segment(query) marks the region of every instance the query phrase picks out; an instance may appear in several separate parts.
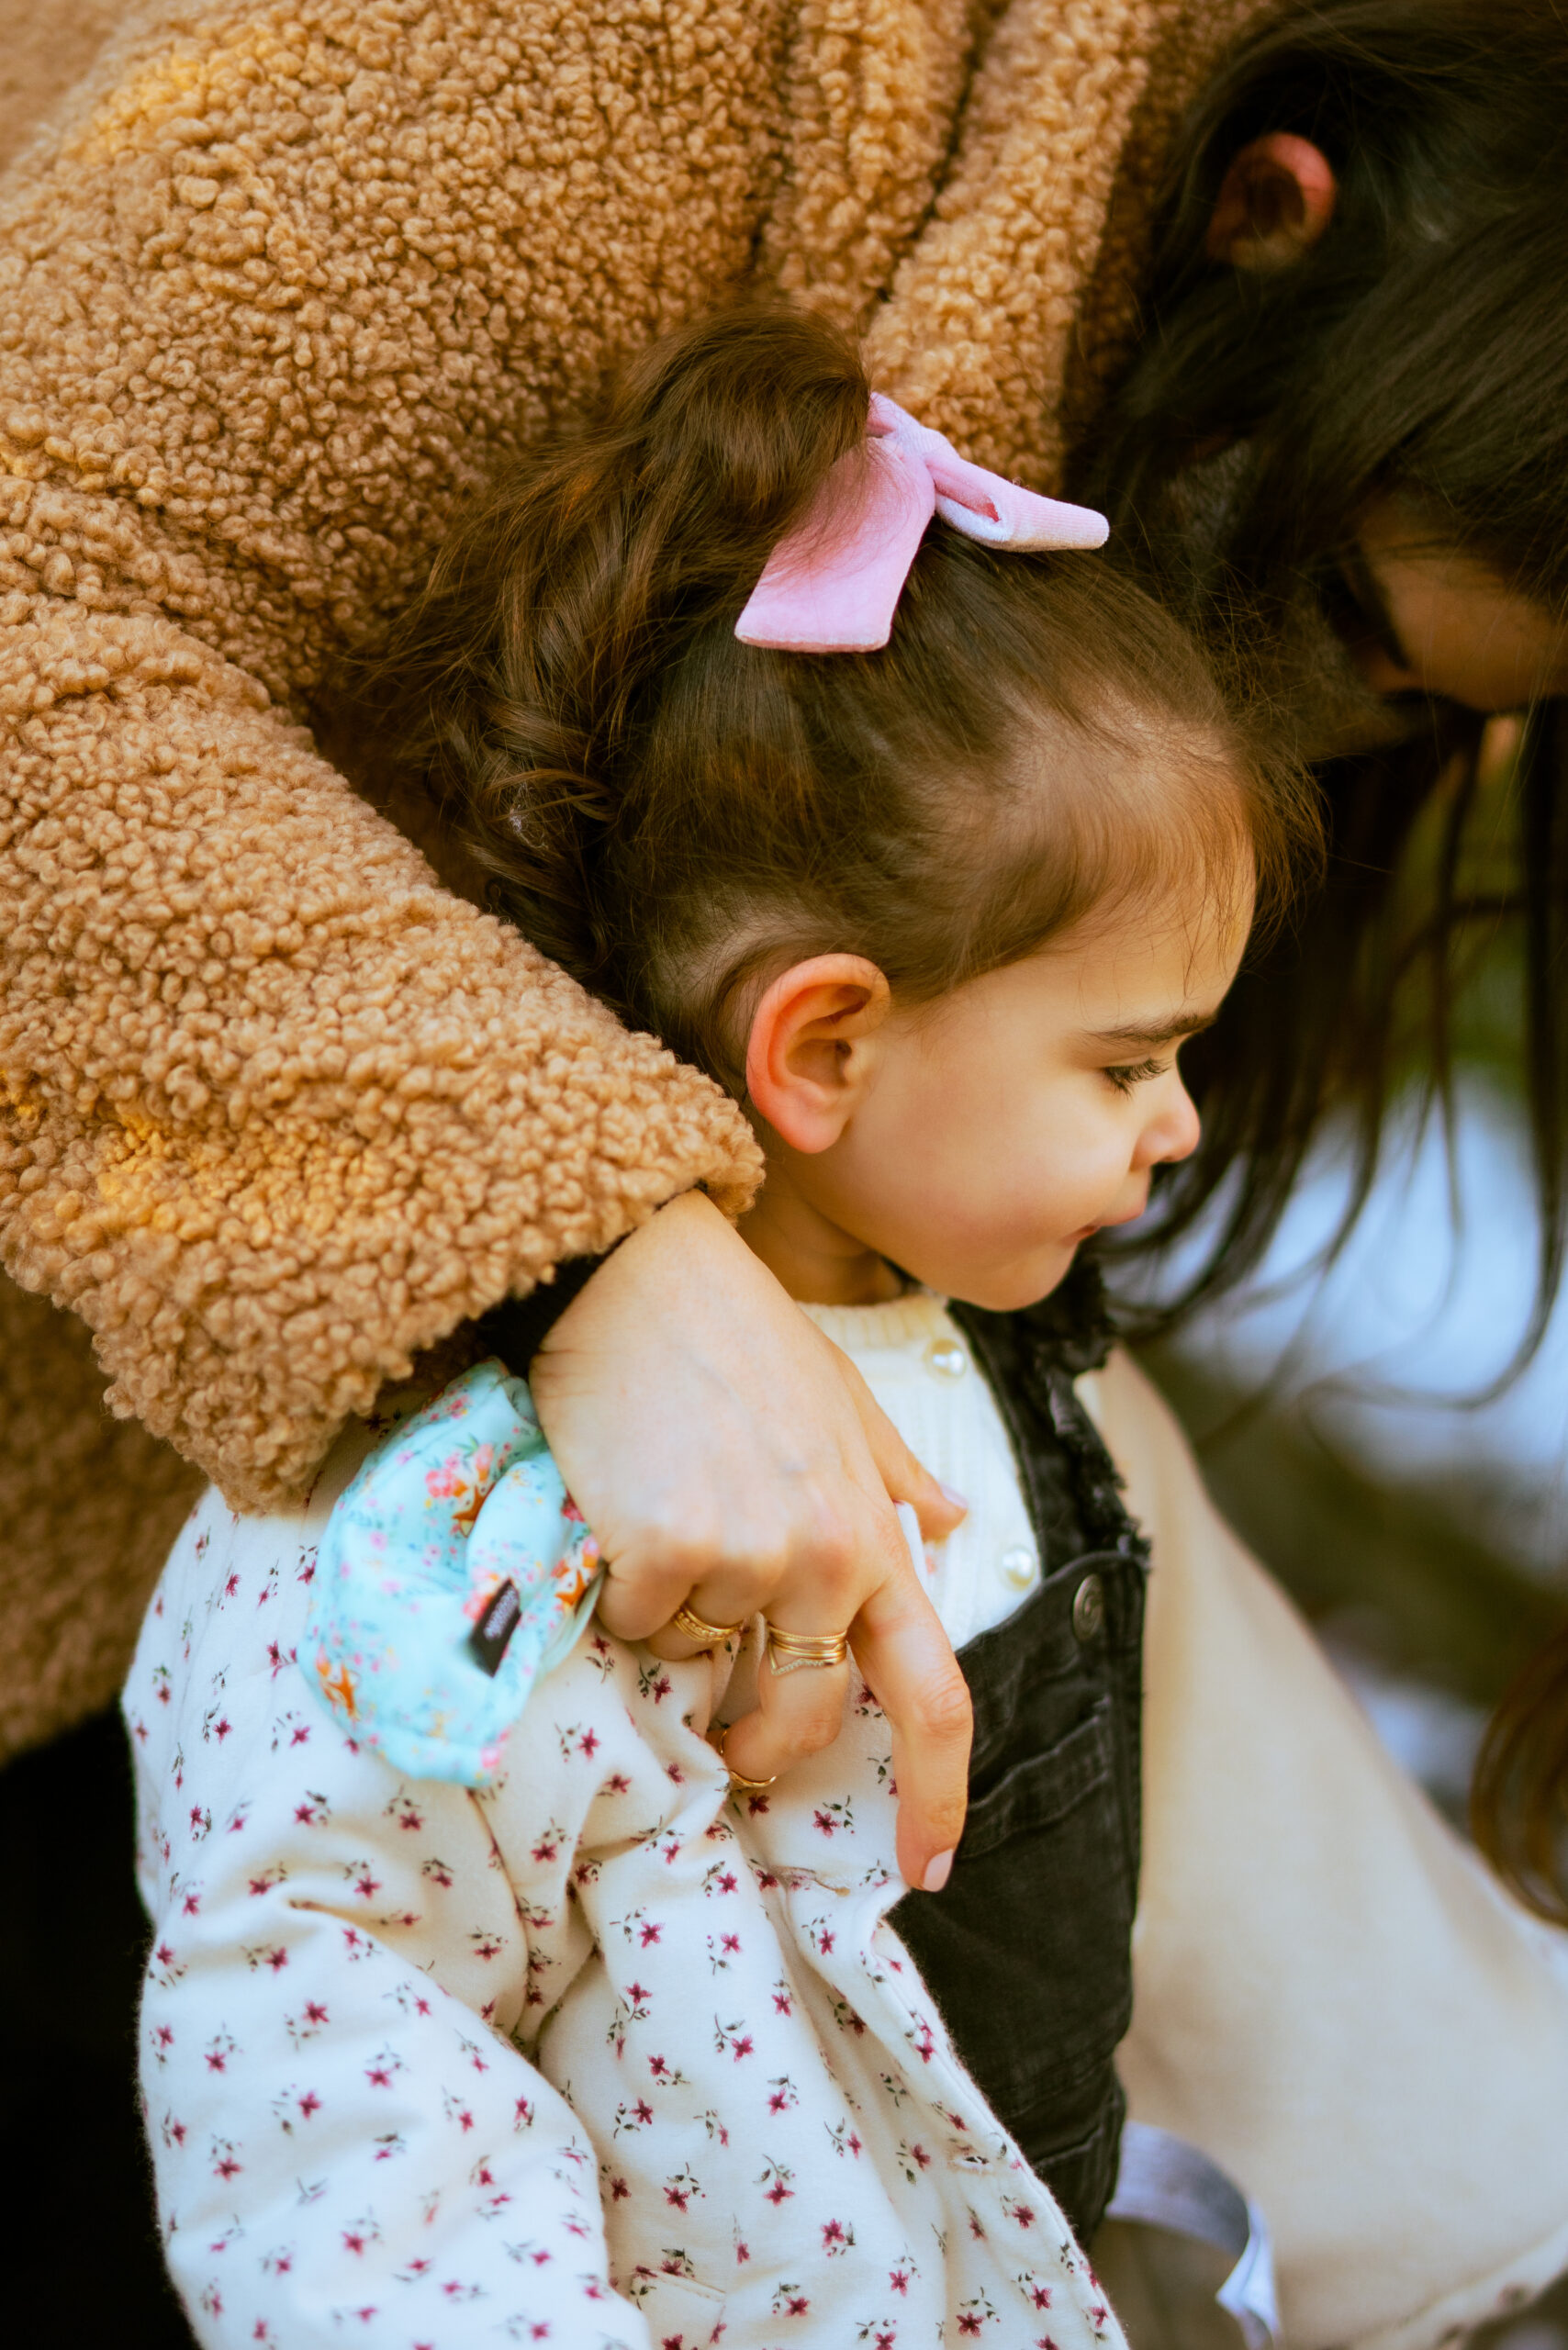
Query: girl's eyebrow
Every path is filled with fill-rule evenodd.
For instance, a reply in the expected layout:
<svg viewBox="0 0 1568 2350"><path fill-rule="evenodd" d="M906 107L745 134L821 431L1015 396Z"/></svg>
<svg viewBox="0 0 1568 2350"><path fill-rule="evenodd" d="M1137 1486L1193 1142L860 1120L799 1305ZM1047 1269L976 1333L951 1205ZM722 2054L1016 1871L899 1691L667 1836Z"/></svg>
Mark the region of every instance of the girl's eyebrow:
<svg viewBox="0 0 1568 2350"><path fill-rule="evenodd" d="M1087 1033L1086 1042L1098 1048L1140 1050L1157 1049L1196 1035L1213 1025L1217 1017L1217 1010L1182 1012L1167 1023L1153 1026L1130 1026Z"/></svg>

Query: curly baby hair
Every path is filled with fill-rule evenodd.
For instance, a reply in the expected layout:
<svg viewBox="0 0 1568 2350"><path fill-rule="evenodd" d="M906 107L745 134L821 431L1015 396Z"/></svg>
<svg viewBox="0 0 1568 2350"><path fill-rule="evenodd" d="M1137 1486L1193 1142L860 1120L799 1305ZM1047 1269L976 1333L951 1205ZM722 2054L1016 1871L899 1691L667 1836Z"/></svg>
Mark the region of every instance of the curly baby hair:
<svg viewBox="0 0 1568 2350"><path fill-rule="evenodd" d="M866 955L905 1003L919 1003L1033 951L1108 901L1153 897L1190 872L1208 902L1236 887L1238 849L1249 848L1264 921L1276 917L1316 837L1310 792L1244 715L1233 714L1193 642L1145 593L1089 555L997 553L934 520L915 558L886 649L849 655L778 653L737 642L736 620L778 542L802 522L832 468L867 450L870 387L854 344L822 321L779 308L743 308L687 326L633 360L613 382L598 414L528 453L457 526L390 650L386 673L443 815L487 875L491 905L603 999L739 1093L745 1049L738 1009L772 971L832 949Z"/></svg>

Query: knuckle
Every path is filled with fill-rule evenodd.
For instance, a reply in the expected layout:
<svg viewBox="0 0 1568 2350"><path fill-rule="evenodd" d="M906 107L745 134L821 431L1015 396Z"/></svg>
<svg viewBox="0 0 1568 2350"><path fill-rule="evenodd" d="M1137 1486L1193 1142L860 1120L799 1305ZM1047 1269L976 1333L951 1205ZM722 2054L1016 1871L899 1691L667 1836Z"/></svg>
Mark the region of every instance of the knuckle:
<svg viewBox="0 0 1568 2350"><path fill-rule="evenodd" d="M847 1667L789 1676L782 1684L775 1678L774 1731L798 1757L814 1753L833 1743L842 1728L847 1686Z"/></svg>
<svg viewBox="0 0 1568 2350"><path fill-rule="evenodd" d="M787 1552L776 1524L749 1528L732 1521L685 1532L679 1542L679 1551L689 1586L719 1581L761 1594L772 1588L783 1572Z"/></svg>
<svg viewBox="0 0 1568 2350"><path fill-rule="evenodd" d="M822 1575L845 1576L852 1570L858 1547L858 1531L847 1514L831 1505L825 1505L815 1514L803 1551L813 1571Z"/></svg>
<svg viewBox="0 0 1568 2350"><path fill-rule="evenodd" d="M935 1674L917 1691L909 1707L906 1724L908 1735L922 1742L935 1744L968 1743L972 1734L973 1712L969 1691L960 1673L955 1668L950 1672Z"/></svg>
<svg viewBox="0 0 1568 2350"><path fill-rule="evenodd" d="M791 1744L796 1753L802 1757L819 1752L832 1744L839 1734L843 1718L841 1702L834 1706L815 1705L791 1724Z"/></svg>
<svg viewBox="0 0 1568 2350"><path fill-rule="evenodd" d="M788 1578L789 1554L787 1544L775 1527L767 1534L760 1534L742 1546L732 1542L725 1564L726 1576L756 1595L756 1605L760 1606Z"/></svg>
<svg viewBox="0 0 1568 2350"><path fill-rule="evenodd" d="M617 1546L616 1573L622 1583L670 1580L678 1571L684 1542L684 1533L661 1516L644 1517L622 1530Z"/></svg>
<svg viewBox="0 0 1568 2350"><path fill-rule="evenodd" d="M856 1588L864 1545L859 1530L840 1512L830 1510L820 1513L794 1563L790 1580L796 1588L806 1588L816 1606L835 1606L851 1595Z"/></svg>
<svg viewBox="0 0 1568 2350"><path fill-rule="evenodd" d="M623 1623L640 1620L649 1613L644 1602L645 1595L643 1583L630 1581L620 1572L618 1564L610 1567L601 1586L597 1611L601 1619L613 1630L619 1631Z"/></svg>
<svg viewBox="0 0 1568 2350"><path fill-rule="evenodd" d="M678 1528L665 1528L655 1545L649 1544L649 1554L661 1584L684 1594L714 1566L714 1550L701 1527L689 1522Z"/></svg>
<svg viewBox="0 0 1568 2350"><path fill-rule="evenodd" d="M935 1799L924 1807L927 1830L936 1841L938 1849L956 1847L961 1838L967 1815L967 1804L961 1794Z"/></svg>
<svg viewBox="0 0 1568 2350"><path fill-rule="evenodd" d="M680 1575L665 1561L644 1557L629 1567L618 1564L612 1579L616 1603L622 1612L652 1625L665 1622L679 1604L684 1588Z"/></svg>

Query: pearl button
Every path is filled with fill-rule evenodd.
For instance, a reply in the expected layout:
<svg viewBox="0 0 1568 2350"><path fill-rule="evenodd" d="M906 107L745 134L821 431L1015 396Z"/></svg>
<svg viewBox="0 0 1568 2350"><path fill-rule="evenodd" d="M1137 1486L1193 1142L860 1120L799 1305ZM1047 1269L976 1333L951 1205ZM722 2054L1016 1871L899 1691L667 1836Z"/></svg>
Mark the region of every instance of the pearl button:
<svg viewBox="0 0 1568 2350"><path fill-rule="evenodd" d="M933 1375L945 1380L957 1381L964 1376L969 1367L969 1359L965 1350L956 1340L939 1336L932 1339L926 1347L924 1357L925 1364Z"/></svg>
<svg viewBox="0 0 1568 2350"><path fill-rule="evenodd" d="M1021 1590L1026 1588L1035 1581L1037 1570L1036 1556L1033 1546L1020 1543L1010 1547L1000 1555L999 1565L1002 1578L1011 1587Z"/></svg>
<svg viewBox="0 0 1568 2350"><path fill-rule="evenodd" d="M1105 1609L1103 1587L1099 1574L1092 1572L1084 1577L1076 1591L1071 1608L1071 1621L1074 1633L1081 1643L1087 1643L1098 1634L1103 1625Z"/></svg>

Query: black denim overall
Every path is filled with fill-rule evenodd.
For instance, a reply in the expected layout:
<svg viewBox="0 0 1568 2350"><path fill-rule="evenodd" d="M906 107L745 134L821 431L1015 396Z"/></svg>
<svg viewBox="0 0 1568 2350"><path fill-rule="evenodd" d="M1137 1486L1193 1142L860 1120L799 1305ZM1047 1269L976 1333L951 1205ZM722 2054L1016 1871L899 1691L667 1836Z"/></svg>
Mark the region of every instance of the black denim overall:
<svg viewBox="0 0 1568 2350"><path fill-rule="evenodd" d="M976 1711L968 1822L946 1890L906 1897L892 1914L977 2083L1085 2241L1098 2225L1115 2185L1125 2103L1113 2056L1131 2020L1131 1937L1138 1870L1141 1646L1148 1546L1122 1505L1116 1471L1071 1387L1075 1375L1103 1363L1111 1341L1098 1272L1086 1263L1044 1304L1012 1315L950 1308L993 1393L1012 1440L1041 1559L1042 1581L1025 1606L959 1653Z"/></svg>

